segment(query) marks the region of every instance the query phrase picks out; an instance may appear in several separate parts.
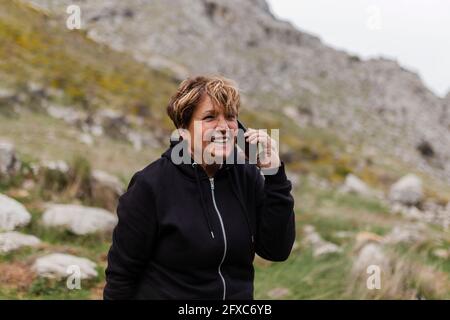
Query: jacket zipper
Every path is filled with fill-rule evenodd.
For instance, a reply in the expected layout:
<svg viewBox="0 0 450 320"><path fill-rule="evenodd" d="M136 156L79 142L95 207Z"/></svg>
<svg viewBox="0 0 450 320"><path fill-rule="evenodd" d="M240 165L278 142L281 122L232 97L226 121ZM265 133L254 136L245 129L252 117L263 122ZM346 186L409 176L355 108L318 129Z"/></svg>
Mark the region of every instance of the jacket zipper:
<svg viewBox="0 0 450 320"><path fill-rule="evenodd" d="M226 283L224 278L221 272L221 267L225 259L227 250L227 242L225 230L223 222L222 217L219 211L215 200L214 187L214 178L209 178L211 187L211 190L214 207L217 214L220 222L224 240L224 251L222 259L218 267L218 273L222 281L223 285L223 298L221 299L225 300L226 294Z"/></svg>

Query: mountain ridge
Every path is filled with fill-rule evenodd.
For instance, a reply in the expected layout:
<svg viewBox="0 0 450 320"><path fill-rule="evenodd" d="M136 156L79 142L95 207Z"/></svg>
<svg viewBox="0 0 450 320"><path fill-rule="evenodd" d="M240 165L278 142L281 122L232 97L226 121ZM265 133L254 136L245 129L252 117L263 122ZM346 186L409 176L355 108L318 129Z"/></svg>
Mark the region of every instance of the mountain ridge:
<svg viewBox="0 0 450 320"><path fill-rule="evenodd" d="M427 172L450 181L450 128L446 119L446 101L433 93L424 85L419 75L401 66L395 61L383 58L365 60L341 50L337 50L326 45L317 37L297 29L292 23L275 18L266 1L208 0L188 0L154 1L130 0L125 3L116 0L100 1L77 1L29 0L34 4L42 7L61 18L67 16L64 9L69 3L81 5L85 31L91 39L106 44L115 50L128 52L136 59L154 68L170 70L179 81L189 75L205 73L219 73L237 80L243 91L245 104L251 108L272 109L297 115L299 124L306 118L313 118L309 123L316 126L330 127L350 143L368 143L383 149L387 149L403 160L416 165ZM433 158L423 156L418 148L424 140L434 149Z"/></svg>

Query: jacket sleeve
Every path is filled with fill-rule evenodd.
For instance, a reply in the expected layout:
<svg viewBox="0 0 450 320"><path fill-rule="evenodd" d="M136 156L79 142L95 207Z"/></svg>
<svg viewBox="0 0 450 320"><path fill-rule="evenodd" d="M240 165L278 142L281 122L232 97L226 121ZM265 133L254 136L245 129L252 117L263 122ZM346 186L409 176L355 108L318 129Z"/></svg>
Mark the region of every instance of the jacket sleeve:
<svg viewBox="0 0 450 320"><path fill-rule="evenodd" d="M112 244L108 253L108 265L105 271L106 279L106 285L104 289L103 296L105 300L120 299L120 300L133 299L136 292L138 281L150 257L157 233L156 214L154 208L154 197L149 187L144 181L138 171L132 178L129 184L127 191L119 198L119 202L117 207L118 223L113 231Z"/></svg>
<svg viewBox="0 0 450 320"><path fill-rule="evenodd" d="M284 261L289 257L296 235L295 226L294 199L290 193L292 188L291 182L287 179L283 161L276 174L263 177L258 173L256 180L256 227L255 252L261 257L267 260L276 261Z"/></svg>

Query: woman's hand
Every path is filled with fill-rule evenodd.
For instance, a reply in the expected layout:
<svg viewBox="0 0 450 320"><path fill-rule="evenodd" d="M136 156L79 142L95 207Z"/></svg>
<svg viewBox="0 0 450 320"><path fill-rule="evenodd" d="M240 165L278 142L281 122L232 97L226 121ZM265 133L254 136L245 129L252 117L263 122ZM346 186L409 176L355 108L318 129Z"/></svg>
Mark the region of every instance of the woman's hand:
<svg viewBox="0 0 450 320"><path fill-rule="evenodd" d="M251 144L258 144L258 149L257 166L262 169L267 169L278 168L281 164L277 142L269 136L265 130L260 130L248 128L248 129L244 134L245 139Z"/></svg>

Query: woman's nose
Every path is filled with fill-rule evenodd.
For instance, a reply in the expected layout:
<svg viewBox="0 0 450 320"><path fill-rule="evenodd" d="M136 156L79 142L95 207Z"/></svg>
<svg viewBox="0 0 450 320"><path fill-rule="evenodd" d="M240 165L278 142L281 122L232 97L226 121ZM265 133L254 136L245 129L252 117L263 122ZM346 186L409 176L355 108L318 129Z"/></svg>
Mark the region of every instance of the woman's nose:
<svg viewBox="0 0 450 320"><path fill-rule="evenodd" d="M222 116L220 116L216 128L216 130L221 131L225 131L229 129L228 123L224 117Z"/></svg>

